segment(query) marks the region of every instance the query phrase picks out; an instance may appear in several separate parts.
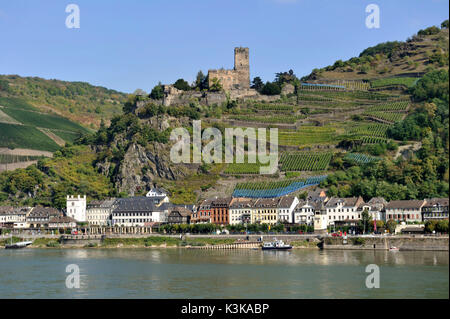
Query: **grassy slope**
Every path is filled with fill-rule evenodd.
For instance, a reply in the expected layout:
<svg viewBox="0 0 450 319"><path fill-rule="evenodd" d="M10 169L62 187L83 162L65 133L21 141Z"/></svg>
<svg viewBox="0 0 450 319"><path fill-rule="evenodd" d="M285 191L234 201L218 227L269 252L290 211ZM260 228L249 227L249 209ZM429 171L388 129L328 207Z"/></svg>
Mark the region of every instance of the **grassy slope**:
<svg viewBox="0 0 450 319"><path fill-rule="evenodd" d="M36 77L21 77L17 75L0 75L0 96L7 97L18 97L31 104L39 110L43 112L54 113L68 118L72 121L94 129L99 127L101 118L108 122L114 115L121 113L123 103L125 102L127 95L123 93L97 86L94 86L84 82L71 82L56 80L48 80Z"/></svg>

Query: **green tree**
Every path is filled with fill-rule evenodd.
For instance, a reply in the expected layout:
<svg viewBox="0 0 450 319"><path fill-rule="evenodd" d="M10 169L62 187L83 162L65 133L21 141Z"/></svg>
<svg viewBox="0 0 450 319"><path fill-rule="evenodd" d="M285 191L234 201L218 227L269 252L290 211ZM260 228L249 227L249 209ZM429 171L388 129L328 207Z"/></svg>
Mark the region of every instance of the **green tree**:
<svg viewBox="0 0 450 319"><path fill-rule="evenodd" d="M180 90L187 91L189 91L191 88L188 82L181 78L180 77L173 85L174 87Z"/></svg>
<svg viewBox="0 0 450 319"><path fill-rule="evenodd" d="M267 82L266 83L263 88L262 87L261 93L265 95L279 95L281 92L281 88L277 83Z"/></svg>
<svg viewBox="0 0 450 319"><path fill-rule="evenodd" d="M161 82L159 82L152 90L150 94L150 98L157 100L159 100L163 99L164 96L164 92L163 88L161 84Z"/></svg>
<svg viewBox="0 0 450 319"><path fill-rule="evenodd" d="M223 90L223 87L221 83L220 79L216 78L213 78L211 81L211 86L210 84L209 90L213 92L218 92Z"/></svg>
<svg viewBox="0 0 450 319"><path fill-rule="evenodd" d="M252 84L251 88L255 89L256 91L261 92L261 91L264 86L264 84L260 77L255 77L252 82Z"/></svg>
<svg viewBox="0 0 450 319"><path fill-rule="evenodd" d="M395 229L397 225L397 222L393 220L388 220L386 224L386 227L389 231L389 233L393 234L395 233Z"/></svg>

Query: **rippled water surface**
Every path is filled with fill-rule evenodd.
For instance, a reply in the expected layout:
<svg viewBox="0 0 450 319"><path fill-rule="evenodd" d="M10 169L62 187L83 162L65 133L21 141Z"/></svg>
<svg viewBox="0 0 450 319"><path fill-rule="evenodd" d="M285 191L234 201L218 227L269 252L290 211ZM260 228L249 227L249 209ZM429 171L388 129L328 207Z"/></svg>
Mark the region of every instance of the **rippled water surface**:
<svg viewBox="0 0 450 319"><path fill-rule="evenodd" d="M279 251L231 250L230 251L175 249L40 249L0 250L0 298L449 298L449 252L330 251L308 250ZM365 283L367 274L364 270L369 263L380 266L380 289L367 289ZM80 272L80 289L66 289L66 267L70 264L78 265Z"/></svg>

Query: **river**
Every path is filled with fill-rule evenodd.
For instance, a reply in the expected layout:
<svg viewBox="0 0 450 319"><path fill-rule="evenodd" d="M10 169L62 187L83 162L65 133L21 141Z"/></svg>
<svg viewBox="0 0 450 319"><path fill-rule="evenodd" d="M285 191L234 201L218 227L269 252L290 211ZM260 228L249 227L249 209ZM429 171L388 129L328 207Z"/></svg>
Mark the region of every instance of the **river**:
<svg viewBox="0 0 450 319"><path fill-rule="evenodd" d="M231 250L157 249L34 249L27 248L20 250L0 250L0 298L280 298L449 298L449 252L415 251L356 251L300 249L288 251ZM380 288L367 289L365 282L368 275L365 271L368 264L376 264L380 270ZM78 265L80 288L66 289L66 267L71 264Z"/></svg>

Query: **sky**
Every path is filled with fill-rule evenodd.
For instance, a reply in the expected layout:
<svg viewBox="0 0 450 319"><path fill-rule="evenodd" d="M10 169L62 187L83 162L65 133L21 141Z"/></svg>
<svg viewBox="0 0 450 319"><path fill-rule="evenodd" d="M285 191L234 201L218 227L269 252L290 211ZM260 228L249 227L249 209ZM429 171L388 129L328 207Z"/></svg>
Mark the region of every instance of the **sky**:
<svg viewBox="0 0 450 319"><path fill-rule="evenodd" d="M164 84L175 82L180 77L192 82L200 69L206 74L208 69L233 68L235 46L250 47L250 58L251 78L259 76L265 81L273 81L276 72L292 70L300 77L309 74L312 69L327 66L339 59L345 60L358 55L364 49L384 41L405 40L420 29L439 24L448 18L449 4L446 0L212 0L44 0L0 0L0 74L13 74L71 81L82 81L129 93L139 88L148 92L160 81ZM366 6L373 3L380 7L380 28L366 28ZM66 28L66 6L70 4L76 4L80 10L80 28Z"/></svg>

